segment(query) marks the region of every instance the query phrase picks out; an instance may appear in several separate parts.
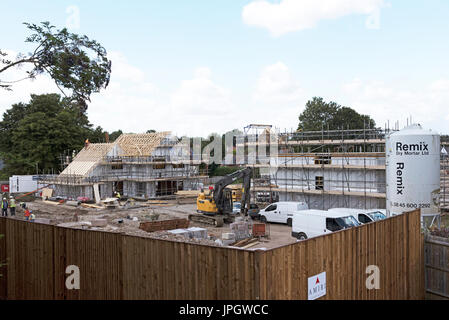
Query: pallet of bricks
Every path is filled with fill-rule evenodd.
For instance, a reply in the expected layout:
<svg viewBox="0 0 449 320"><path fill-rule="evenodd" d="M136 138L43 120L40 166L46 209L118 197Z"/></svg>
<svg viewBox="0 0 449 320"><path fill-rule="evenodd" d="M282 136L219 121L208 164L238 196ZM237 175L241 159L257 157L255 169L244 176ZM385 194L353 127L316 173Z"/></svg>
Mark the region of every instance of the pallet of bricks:
<svg viewBox="0 0 449 320"><path fill-rule="evenodd" d="M266 236L266 224L262 223L251 223L243 221L238 221L240 222L235 222L230 225L231 233L225 235L224 243L233 243L233 245L242 248L247 248L251 247L255 245L259 242L260 238Z"/></svg>

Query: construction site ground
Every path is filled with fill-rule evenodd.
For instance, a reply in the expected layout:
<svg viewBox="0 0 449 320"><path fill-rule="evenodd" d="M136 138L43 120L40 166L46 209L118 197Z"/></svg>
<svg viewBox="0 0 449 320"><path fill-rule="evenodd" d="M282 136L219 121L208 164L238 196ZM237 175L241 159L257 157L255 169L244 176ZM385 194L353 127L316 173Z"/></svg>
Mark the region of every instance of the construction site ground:
<svg viewBox="0 0 449 320"><path fill-rule="evenodd" d="M193 242L206 245L219 246L214 240L221 239L223 233L231 233L230 225L226 224L222 227L218 228L203 224L190 221L189 227L198 227L207 229L208 235L211 239L186 239L185 237L171 234L167 231L147 232L138 228L141 222L150 221L159 221L177 219L188 219L188 214L196 214L196 204L192 203L184 204L179 204L175 201L163 201L160 203L141 203L137 202L134 207L109 209L107 208L102 209L70 206L66 204L60 204L39 200L26 203L27 207L32 210L36 217L36 222L41 223L46 223L63 227L119 233L143 237L189 242ZM259 238L259 242L255 245L251 246L251 250L264 248L269 249L297 242L291 235L291 227L280 224L266 224L267 237ZM107 225L102 227L91 226L91 222L99 219L107 220ZM24 209L17 207L16 219L24 219ZM247 218L249 222L252 219Z"/></svg>

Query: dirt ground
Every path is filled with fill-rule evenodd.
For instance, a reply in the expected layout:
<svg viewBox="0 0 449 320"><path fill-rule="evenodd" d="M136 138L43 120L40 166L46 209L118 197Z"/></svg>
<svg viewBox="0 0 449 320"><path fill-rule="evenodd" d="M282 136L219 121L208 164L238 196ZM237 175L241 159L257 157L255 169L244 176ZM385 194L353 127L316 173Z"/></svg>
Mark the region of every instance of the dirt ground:
<svg viewBox="0 0 449 320"><path fill-rule="evenodd" d="M139 228L140 222L149 221L156 216L158 221L181 218L188 219L188 215L196 212L196 204L180 204L167 202L167 204L141 204L137 203L135 208L100 209L69 206L65 204L50 204L39 200L28 202L27 206L35 214L37 221L65 227L120 233L144 237L175 240L176 241L187 241L183 236L175 236L165 231L147 233ZM250 248L251 250L264 248L269 249L296 242L296 239L291 236L291 228L285 225L275 224L266 224L268 237L260 239L258 244ZM222 227L217 228L206 225L200 223L190 222L189 227L196 227L207 228L209 239L193 240L188 240L191 242L196 242L209 245L217 245L214 239L221 239L222 233L232 232L228 223ZM97 219L107 219L107 227L93 227L89 225L91 221ZM16 219L24 219L24 210L21 208L17 208Z"/></svg>

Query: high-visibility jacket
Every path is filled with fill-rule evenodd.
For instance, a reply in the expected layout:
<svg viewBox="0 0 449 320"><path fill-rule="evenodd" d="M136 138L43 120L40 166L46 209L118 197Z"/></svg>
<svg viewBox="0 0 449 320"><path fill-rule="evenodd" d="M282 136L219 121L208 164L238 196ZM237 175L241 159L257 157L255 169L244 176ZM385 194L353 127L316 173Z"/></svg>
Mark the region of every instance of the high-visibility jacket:
<svg viewBox="0 0 449 320"><path fill-rule="evenodd" d="M7 209L8 207L8 201L6 200L2 200L1 207L3 209Z"/></svg>
<svg viewBox="0 0 449 320"><path fill-rule="evenodd" d="M10 204L9 204L11 208L15 208L16 206L16 204L15 199L11 199L10 202Z"/></svg>

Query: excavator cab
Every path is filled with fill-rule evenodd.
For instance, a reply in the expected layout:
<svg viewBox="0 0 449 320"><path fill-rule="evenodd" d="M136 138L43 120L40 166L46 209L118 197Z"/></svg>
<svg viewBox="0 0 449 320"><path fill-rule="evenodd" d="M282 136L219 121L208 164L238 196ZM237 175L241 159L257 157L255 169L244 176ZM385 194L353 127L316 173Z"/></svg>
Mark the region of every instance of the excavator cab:
<svg viewBox="0 0 449 320"><path fill-rule="evenodd" d="M189 214L189 220L213 225L220 228L224 222L230 222L234 219L231 215L233 208L232 189L227 187L238 179L243 178L242 194L243 192L242 201L241 213L246 215L249 207L250 197L249 190L250 192L252 172L250 168L239 170L224 177L216 183L214 187L209 189L209 192L201 191L197 198L197 212L201 214Z"/></svg>
<svg viewBox="0 0 449 320"><path fill-rule="evenodd" d="M225 188L223 191L223 196L221 199L222 202L220 208L221 206L223 214L228 214L232 213L233 209L233 203L232 194L232 190L228 188Z"/></svg>
<svg viewBox="0 0 449 320"><path fill-rule="evenodd" d="M214 215L218 214L218 210L217 203L215 203L213 193L213 188L207 192L203 190L197 197L197 212L202 213L208 215ZM220 199L218 205L222 210L221 214L228 214L232 212L233 205L232 196L232 190L227 188L223 189L223 195Z"/></svg>

